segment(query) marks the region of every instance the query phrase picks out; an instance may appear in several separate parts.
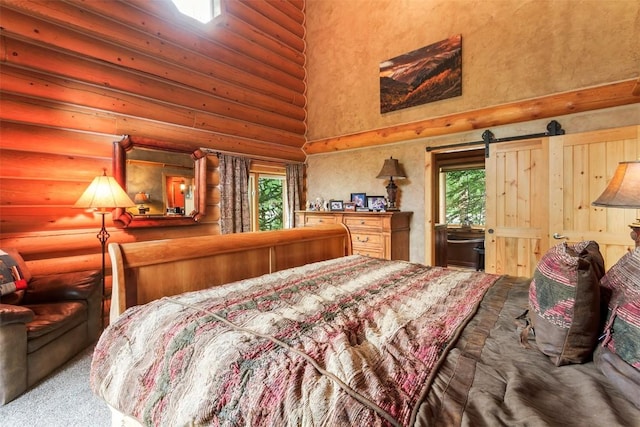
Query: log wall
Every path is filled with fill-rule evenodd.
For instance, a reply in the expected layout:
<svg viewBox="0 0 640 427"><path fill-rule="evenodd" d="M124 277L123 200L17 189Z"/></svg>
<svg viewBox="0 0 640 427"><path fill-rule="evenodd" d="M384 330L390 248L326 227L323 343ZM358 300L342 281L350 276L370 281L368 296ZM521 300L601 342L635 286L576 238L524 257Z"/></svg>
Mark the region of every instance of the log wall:
<svg viewBox="0 0 640 427"><path fill-rule="evenodd" d="M176 149L191 151L201 147L255 157L285 161L303 161L305 156L301 149L305 139L304 1L223 1L223 14L205 26L179 14L168 0L58 1L1 0L0 13L0 247L15 246L22 252L34 274L101 268L100 245L96 235L100 227L100 217L71 207L94 177L106 170L112 172L112 143L128 135L165 141ZM128 242L219 233L219 199L217 156L207 157L207 213L200 223L191 226L138 229L115 229L110 215L105 216L111 242Z"/></svg>

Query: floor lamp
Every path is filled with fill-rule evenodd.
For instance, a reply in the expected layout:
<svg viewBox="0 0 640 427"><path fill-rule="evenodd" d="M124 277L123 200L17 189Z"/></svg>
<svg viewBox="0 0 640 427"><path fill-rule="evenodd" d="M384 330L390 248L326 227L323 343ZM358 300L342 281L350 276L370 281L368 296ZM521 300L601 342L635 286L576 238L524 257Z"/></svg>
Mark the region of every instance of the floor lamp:
<svg viewBox="0 0 640 427"><path fill-rule="evenodd" d="M613 177L604 191L592 205L606 207L636 209L640 209L640 161L630 161L626 162L620 162L615 172ZM640 219L636 219L636 221L628 226L632 229L631 237L635 242L636 247L640 246Z"/></svg>
<svg viewBox="0 0 640 427"><path fill-rule="evenodd" d="M91 209L102 216L102 226L97 237L101 244L102 264L102 290L101 319L104 319L105 299L105 262L106 244L110 236L105 227L105 215L116 208L123 208L135 206L135 204L118 183L115 178L107 176L105 170L103 175L96 177L74 205L75 208ZM104 327L104 320L102 320L102 327Z"/></svg>

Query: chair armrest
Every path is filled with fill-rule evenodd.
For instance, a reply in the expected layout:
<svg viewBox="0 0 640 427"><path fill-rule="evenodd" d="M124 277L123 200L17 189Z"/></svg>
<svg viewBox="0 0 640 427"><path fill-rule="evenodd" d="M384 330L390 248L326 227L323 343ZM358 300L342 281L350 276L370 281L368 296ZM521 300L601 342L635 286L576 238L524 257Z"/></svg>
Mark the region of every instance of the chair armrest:
<svg viewBox="0 0 640 427"><path fill-rule="evenodd" d="M35 304L69 300L87 300L95 293L102 294L101 283L101 276L100 271L96 270L88 271L62 273L43 276L34 276L29 283L23 299L22 304Z"/></svg>
<svg viewBox="0 0 640 427"><path fill-rule="evenodd" d="M5 304L0 304L0 326L2 326L14 323L27 323L33 320L34 316L33 311L25 307L15 305Z"/></svg>

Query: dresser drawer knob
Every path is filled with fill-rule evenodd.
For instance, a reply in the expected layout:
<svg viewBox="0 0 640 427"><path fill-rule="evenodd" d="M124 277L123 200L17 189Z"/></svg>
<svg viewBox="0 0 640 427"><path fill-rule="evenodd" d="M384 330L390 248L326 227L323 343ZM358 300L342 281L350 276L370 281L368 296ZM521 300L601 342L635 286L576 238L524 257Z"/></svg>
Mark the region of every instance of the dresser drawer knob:
<svg viewBox="0 0 640 427"><path fill-rule="evenodd" d="M357 239L360 243L361 242L365 243L369 241L369 237L364 238L366 239L361 239L358 235L357 238Z"/></svg>
<svg viewBox="0 0 640 427"><path fill-rule="evenodd" d="M365 223L364 219L363 221L362 219L360 222L361 225L364 225Z"/></svg>

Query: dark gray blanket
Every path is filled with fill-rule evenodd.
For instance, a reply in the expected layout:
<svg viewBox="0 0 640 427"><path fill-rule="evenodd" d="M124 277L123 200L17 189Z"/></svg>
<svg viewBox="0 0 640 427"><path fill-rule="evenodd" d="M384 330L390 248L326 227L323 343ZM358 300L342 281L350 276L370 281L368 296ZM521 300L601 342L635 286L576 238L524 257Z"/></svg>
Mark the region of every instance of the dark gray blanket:
<svg viewBox="0 0 640 427"><path fill-rule="evenodd" d="M596 368L593 362L557 367L536 348L535 340L531 339L531 349L524 349L519 342L519 332L522 325L516 318L527 308L529 279L500 280L488 293L482 303L476 316L470 321L455 346L444 359L425 402L421 406L418 425L430 426L640 426L640 411L623 397Z"/></svg>

